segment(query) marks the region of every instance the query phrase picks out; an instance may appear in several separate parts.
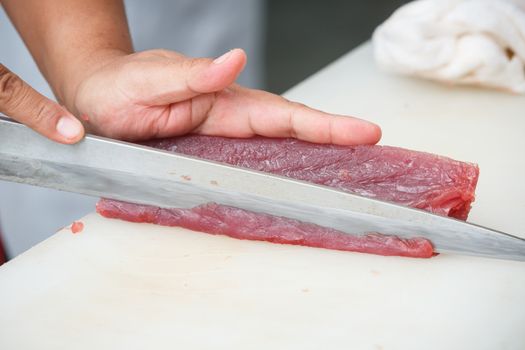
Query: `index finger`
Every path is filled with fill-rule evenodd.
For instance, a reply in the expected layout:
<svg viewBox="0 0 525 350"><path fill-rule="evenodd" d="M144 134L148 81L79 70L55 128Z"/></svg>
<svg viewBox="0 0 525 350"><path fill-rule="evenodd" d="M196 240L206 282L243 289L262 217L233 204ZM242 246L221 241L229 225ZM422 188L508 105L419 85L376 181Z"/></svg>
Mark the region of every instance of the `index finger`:
<svg viewBox="0 0 525 350"><path fill-rule="evenodd" d="M78 142L84 136L84 129L82 125L73 115L60 105L40 94L15 74L0 63L0 111L7 116L24 124L41 134L57 142L69 144Z"/></svg>

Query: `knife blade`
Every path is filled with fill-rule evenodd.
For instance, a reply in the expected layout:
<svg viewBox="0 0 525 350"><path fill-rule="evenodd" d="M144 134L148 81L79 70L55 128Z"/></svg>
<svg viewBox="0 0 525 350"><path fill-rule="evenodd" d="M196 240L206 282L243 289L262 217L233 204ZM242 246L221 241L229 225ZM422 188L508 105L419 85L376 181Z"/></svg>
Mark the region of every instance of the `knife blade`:
<svg viewBox="0 0 525 350"><path fill-rule="evenodd" d="M525 261L525 239L510 234L419 210L360 196L326 187L284 177L168 152L130 143L89 135L76 145L63 145L50 141L23 125L0 116L0 179L89 195L168 208L189 208L210 202L237 207L256 212L286 217L335 229L350 234L358 235L375 232L409 238L418 236L429 239L437 251Z"/></svg>

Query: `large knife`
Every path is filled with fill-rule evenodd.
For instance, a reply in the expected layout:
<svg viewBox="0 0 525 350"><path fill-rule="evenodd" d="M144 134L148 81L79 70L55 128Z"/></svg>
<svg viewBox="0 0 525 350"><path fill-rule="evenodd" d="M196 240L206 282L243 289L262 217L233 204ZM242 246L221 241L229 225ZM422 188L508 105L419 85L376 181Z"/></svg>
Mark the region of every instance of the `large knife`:
<svg viewBox="0 0 525 350"><path fill-rule="evenodd" d="M525 261L525 239L461 221L436 215L423 211L368 198L313 184L284 177L204 160L137 145L89 135L76 145L62 145L44 138L25 126L0 116L0 179L89 195L163 207L189 208L206 203L213 202L268 214L286 217L331 228L354 235L376 232L404 237L425 237L432 242L437 252L448 252Z"/></svg>

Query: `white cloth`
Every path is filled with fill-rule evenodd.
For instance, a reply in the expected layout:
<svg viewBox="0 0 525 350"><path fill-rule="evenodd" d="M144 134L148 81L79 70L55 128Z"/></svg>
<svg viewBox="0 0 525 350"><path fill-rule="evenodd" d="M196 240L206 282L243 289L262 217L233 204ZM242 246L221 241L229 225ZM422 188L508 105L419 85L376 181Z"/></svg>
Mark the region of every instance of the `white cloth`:
<svg viewBox="0 0 525 350"><path fill-rule="evenodd" d="M157 0L153 1L133 0L126 0L126 10L135 47L138 51L153 48L162 48L174 50L191 56L204 57L215 57L233 48L240 47L245 49L249 58L248 63L238 80L241 84L258 88L262 87L263 74L264 6L263 0ZM14 257L73 221L94 210L95 198L69 193L0 181L0 222L9 256ZM52 99L52 92L38 70L29 53L0 6L0 61L40 92Z"/></svg>
<svg viewBox="0 0 525 350"><path fill-rule="evenodd" d="M386 70L452 83L483 85L519 93L525 93L525 0L419 0L407 4L398 9L382 24L376 29L373 35L374 54L377 63Z"/></svg>

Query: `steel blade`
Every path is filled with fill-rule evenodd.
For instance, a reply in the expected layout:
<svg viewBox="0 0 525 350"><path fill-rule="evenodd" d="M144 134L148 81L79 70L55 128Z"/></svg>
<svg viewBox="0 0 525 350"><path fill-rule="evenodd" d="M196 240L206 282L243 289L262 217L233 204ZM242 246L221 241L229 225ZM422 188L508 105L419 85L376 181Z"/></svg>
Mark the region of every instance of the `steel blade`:
<svg viewBox="0 0 525 350"><path fill-rule="evenodd" d="M321 186L274 175L198 159L141 146L89 135L77 145L62 145L48 140L22 125L0 117L0 179L95 196L163 207L188 208L211 202L237 207L257 212L286 217L336 229L349 234L359 235L374 232L396 235L402 237L425 237L432 242L437 252L449 252L525 261L525 239L502 232L386 202L371 199Z"/></svg>

